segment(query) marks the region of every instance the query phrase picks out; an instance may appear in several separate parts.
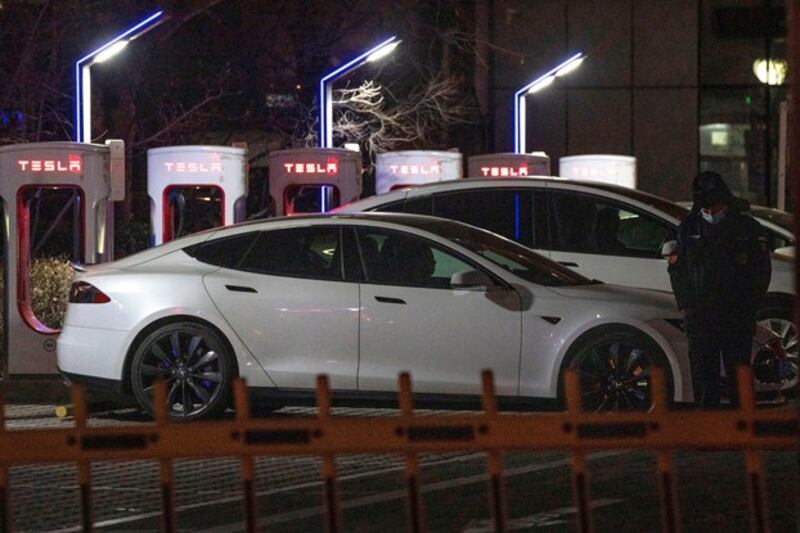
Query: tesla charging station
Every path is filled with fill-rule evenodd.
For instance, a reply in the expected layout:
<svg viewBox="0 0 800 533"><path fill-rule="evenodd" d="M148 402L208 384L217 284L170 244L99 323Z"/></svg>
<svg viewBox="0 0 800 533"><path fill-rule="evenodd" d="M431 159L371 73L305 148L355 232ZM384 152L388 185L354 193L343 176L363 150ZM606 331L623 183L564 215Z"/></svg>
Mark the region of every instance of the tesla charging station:
<svg viewBox="0 0 800 533"><path fill-rule="evenodd" d="M459 179L463 177L463 158L461 153L453 151L410 150L383 153L376 156L375 188L378 195L395 189L414 186L441 181Z"/></svg>
<svg viewBox="0 0 800 533"><path fill-rule="evenodd" d="M551 176L550 165L550 158L543 152L536 152L528 154L507 153L485 154L468 157L468 170L467 177L494 178L540 176Z"/></svg>
<svg viewBox="0 0 800 533"><path fill-rule="evenodd" d="M308 213L323 213L341 205L358 199L362 192L362 164L360 152L336 148L304 148L281 150L269 154L269 182L270 194L274 202L274 216L281 216Z"/></svg>
<svg viewBox="0 0 800 533"><path fill-rule="evenodd" d="M247 169L246 152L244 148L221 146L177 146L148 149L148 193L151 203L151 245L157 245L202 230L243 221L245 217L247 186Z"/></svg>
<svg viewBox="0 0 800 533"><path fill-rule="evenodd" d="M38 316L33 304L34 289L30 270L45 258L89 264L113 259L113 202L124 199L125 184L124 142L115 140L104 145L83 143L59 142L20 144L0 147L0 190L5 218L4 333L7 364L0 371L6 376L57 374L55 350L60 325L49 319Z"/></svg>
<svg viewBox="0 0 800 533"><path fill-rule="evenodd" d="M613 184L635 189L637 185L636 168L636 158L631 156L613 155L578 155L559 158L559 173L561 177L572 179L580 179Z"/></svg>

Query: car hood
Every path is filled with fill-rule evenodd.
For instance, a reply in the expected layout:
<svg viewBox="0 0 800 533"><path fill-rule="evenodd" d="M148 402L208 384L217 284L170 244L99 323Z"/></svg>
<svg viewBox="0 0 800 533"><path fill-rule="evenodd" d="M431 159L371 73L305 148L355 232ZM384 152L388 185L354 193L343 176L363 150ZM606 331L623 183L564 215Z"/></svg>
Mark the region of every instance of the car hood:
<svg viewBox="0 0 800 533"><path fill-rule="evenodd" d="M633 307L653 311L653 317L662 318L682 318L683 314L678 309L673 295L669 292L632 288L609 284L598 284L562 287L550 287L554 292L567 297L589 301L593 301L604 304L601 308L608 310L623 307L629 308Z"/></svg>

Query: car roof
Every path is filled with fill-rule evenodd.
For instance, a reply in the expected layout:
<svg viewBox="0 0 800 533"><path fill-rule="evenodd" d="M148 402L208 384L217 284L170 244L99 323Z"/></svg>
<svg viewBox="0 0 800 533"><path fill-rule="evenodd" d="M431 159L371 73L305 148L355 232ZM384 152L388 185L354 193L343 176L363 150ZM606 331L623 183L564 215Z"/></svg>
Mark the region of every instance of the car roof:
<svg viewBox="0 0 800 533"><path fill-rule="evenodd" d="M461 225L466 225L454 220L437 218L432 216L407 213L383 212L348 212L340 213L321 213L275 217L244 222L208 230L203 233L212 233L218 236L239 233L248 229L274 225L287 226L302 225L302 223L319 223L323 224L327 222L361 221L380 222L405 225L417 228L432 220Z"/></svg>
<svg viewBox="0 0 800 533"><path fill-rule="evenodd" d="M363 209L370 209L406 199L412 199L432 193L470 189L506 187L537 187L557 189L565 188L582 190L586 192L598 192L621 196L638 203L646 205L679 221L688 214L688 210L665 198L646 192L622 186L594 181L569 179L556 176L532 176L512 178L466 178L436 182L397 190L382 194L368 197L343 206L333 211L337 213L356 212Z"/></svg>

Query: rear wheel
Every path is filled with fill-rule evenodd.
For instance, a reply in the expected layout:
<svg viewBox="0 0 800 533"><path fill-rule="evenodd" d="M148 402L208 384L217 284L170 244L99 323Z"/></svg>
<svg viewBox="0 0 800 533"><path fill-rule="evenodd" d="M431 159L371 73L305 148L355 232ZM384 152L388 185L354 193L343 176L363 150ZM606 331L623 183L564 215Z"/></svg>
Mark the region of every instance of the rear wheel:
<svg viewBox="0 0 800 533"><path fill-rule="evenodd" d="M646 411L652 408L653 392L651 379L651 372L654 367L665 368L668 390L667 398L672 398L672 378L666 358L662 350L651 338L634 328L624 326L620 326L587 333L578 340L568 353L565 367L577 370L579 378L582 409L594 412L624 410L639 410ZM564 398L562 382L562 399Z"/></svg>
<svg viewBox="0 0 800 533"><path fill-rule="evenodd" d="M166 384L167 398L167 413L171 419L184 420L216 416L222 413L230 403L232 381L235 376L234 360L225 342L215 331L203 325L191 322L178 322L162 326L145 337L136 349L131 362L131 387L138 404L150 414L154 414L153 393L156 382L160 380Z"/></svg>

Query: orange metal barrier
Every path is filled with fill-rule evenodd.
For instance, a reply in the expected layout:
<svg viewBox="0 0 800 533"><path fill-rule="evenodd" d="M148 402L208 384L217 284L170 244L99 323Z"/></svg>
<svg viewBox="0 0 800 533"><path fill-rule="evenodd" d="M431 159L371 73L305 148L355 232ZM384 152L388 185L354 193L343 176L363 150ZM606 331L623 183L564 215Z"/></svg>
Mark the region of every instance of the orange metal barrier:
<svg viewBox="0 0 800 533"><path fill-rule="evenodd" d="M162 529L168 533L176 530L172 461L181 458L240 457L246 530L258 531L253 461L258 456L311 455L321 456L327 531L342 532L335 459L338 454L404 454L409 532L426 530L420 494L417 453L468 451L487 453L491 512L496 532L507 531L503 455L504 451L567 450L572 452L572 483L579 532L593 532L586 453L595 449L650 449L658 454L657 470L663 531L681 531L672 452L678 449L745 450L752 531L769 532L764 472L759 450L800 450L800 412L793 410L755 410L751 369L744 367L739 370L741 408L710 411L689 410L676 412L668 410L664 377L656 368L652 375L653 407L649 412L588 413L581 411L578 378L574 371L567 372L565 386L567 405L566 412L531 414L498 414L492 376L488 371L483 374L482 412L472 415L414 416L410 376L402 374L399 383L400 417L332 417L327 377L319 376L317 386L318 416L305 419L285 420L251 419L245 382L238 380L234 386L236 414L234 420L173 423L167 421L165 387L156 386L156 422L133 427L87 428L87 408L83 388L73 388L75 428L6 431L0 397L0 526L4 532L13 530L8 487L8 468L20 464L73 462L77 464L83 529L92 532L91 462L148 459L159 461L162 505Z"/></svg>

